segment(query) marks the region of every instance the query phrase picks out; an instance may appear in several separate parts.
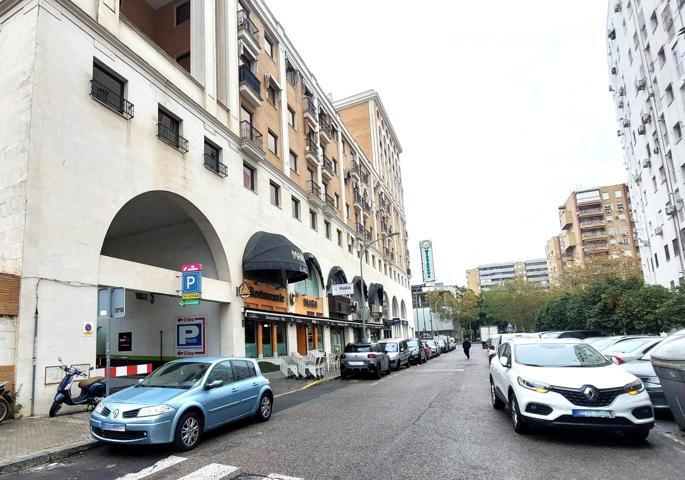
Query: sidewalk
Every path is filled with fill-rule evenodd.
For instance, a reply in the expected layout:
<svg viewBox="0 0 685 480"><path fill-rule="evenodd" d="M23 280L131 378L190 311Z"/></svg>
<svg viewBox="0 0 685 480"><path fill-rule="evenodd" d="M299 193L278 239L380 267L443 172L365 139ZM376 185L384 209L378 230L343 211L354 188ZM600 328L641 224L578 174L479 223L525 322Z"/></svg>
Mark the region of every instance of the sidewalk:
<svg viewBox="0 0 685 480"><path fill-rule="evenodd" d="M47 416L30 417L19 420L7 420L0 425L0 475L37 465L54 461L69 456L97 445L90 435L89 428L89 413L82 407L63 406L58 416L51 418ZM332 370L325 375L323 380L306 380L286 379L278 372L269 373L264 376L270 380L275 397L311 387L338 377L339 370ZM133 378L132 385L137 380Z"/></svg>

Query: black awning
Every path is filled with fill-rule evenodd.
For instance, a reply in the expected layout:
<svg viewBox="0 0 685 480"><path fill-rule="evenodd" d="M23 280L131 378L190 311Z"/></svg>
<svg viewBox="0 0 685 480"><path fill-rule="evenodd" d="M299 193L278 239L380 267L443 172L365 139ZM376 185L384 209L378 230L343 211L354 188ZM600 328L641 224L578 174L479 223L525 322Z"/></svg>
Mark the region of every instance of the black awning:
<svg viewBox="0 0 685 480"><path fill-rule="evenodd" d="M361 297L361 290L360 286L362 281L360 276L355 276L352 281L354 288L354 295L358 297ZM366 282L363 282L364 292L364 296L366 300L368 297L368 288Z"/></svg>
<svg viewBox="0 0 685 480"><path fill-rule="evenodd" d="M347 278L342 268L338 266L333 266L328 275L326 287L327 291L331 291L331 286L334 285L344 283L348 283Z"/></svg>
<svg viewBox="0 0 685 480"><path fill-rule="evenodd" d="M322 271L317 259L314 256L314 255L308 252L303 253L306 264L309 266L309 265L313 266L315 271L316 271L319 276L319 278L321 286L323 286L323 278Z"/></svg>
<svg viewBox="0 0 685 480"><path fill-rule="evenodd" d="M242 261L244 277L251 280L272 284L284 287L289 283L299 282L308 278L308 270L304 256L299 248L282 235L260 231L255 233L248 242L245 248Z"/></svg>
<svg viewBox="0 0 685 480"><path fill-rule="evenodd" d="M378 283L372 283L369 287L368 303L383 306L384 302L384 292L383 285Z"/></svg>

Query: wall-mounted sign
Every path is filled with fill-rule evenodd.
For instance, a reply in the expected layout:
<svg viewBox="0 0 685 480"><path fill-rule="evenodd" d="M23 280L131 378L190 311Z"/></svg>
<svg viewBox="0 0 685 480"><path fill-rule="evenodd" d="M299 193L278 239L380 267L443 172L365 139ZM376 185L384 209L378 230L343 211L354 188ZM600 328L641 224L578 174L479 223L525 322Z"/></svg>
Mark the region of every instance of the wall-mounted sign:
<svg viewBox="0 0 685 480"><path fill-rule="evenodd" d="M354 295L354 285L351 283L344 283L342 284L338 284L330 286L332 290L331 292L333 296Z"/></svg>
<svg viewBox="0 0 685 480"><path fill-rule="evenodd" d="M84 321L83 324L83 335L86 336L92 336L94 331L94 322L90 321Z"/></svg>
<svg viewBox="0 0 685 480"><path fill-rule="evenodd" d="M250 280L245 280L241 286L238 294L244 299L244 307L281 312L287 312L287 289L274 287L266 284L259 284Z"/></svg>
<svg viewBox="0 0 685 480"><path fill-rule="evenodd" d="M132 332L119 332L118 337L118 352L128 352L132 351Z"/></svg>
<svg viewBox="0 0 685 480"><path fill-rule="evenodd" d="M201 294L202 272L202 264L183 264L181 267L182 276L181 297L180 305L184 306L189 305L198 305L200 302Z"/></svg>
<svg viewBox="0 0 685 480"><path fill-rule="evenodd" d="M423 282L426 283L436 280L434 268L433 253L433 249L431 240L424 240L420 242L421 258L422 269L423 277Z"/></svg>
<svg viewBox="0 0 685 480"><path fill-rule="evenodd" d="M205 317L178 317L176 321L176 347L177 357L186 356L201 355L205 354L205 339L206 335L205 324Z"/></svg>

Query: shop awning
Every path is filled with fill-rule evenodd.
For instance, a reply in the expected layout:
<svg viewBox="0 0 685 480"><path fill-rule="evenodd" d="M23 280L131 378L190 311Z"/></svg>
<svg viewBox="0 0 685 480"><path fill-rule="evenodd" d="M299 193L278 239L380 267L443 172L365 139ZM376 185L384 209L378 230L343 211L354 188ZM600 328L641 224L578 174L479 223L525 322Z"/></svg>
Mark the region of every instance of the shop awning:
<svg viewBox="0 0 685 480"><path fill-rule="evenodd" d="M336 284L347 283L347 278L342 268L338 266L333 266L328 275L326 287L330 293L331 286Z"/></svg>
<svg viewBox="0 0 685 480"><path fill-rule="evenodd" d="M296 323L309 325L314 324L337 326L361 327L359 322L340 320L327 317L316 317L291 313L281 313L251 309L244 309L244 316L245 320L260 321L264 322L269 321Z"/></svg>
<svg viewBox="0 0 685 480"><path fill-rule="evenodd" d="M255 233L248 242L245 248L243 256L243 273L245 277L252 280L285 287L289 283L299 282L308 278L308 270L305 258L300 249L282 235L260 231Z"/></svg>
<svg viewBox="0 0 685 480"><path fill-rule="evenodd" d="M362 281L360 276L355 276L353 279L352 284L353 282L355 292L355 296L361 296L361 290L360 286ZM365 299L368 299L368 288L366 282L364 282L363 285L364 291L364 295Z"/></svg>
<svg viewBox="0 0 685 480"><path fill-rule="evenodd" d="M304 257L306 264L313 266L315 271L318 273L321 284L323 285L323 278L322 271L317 259L314 256L314 255L308 252L304 252Z"/></svg>
<svg viewBox="0 0 685 480"><path fill-rule="evenodd" d="M383 306L384 300L384 292L383 285L378 283L372 283L369 287L368 303Z"/></svg>

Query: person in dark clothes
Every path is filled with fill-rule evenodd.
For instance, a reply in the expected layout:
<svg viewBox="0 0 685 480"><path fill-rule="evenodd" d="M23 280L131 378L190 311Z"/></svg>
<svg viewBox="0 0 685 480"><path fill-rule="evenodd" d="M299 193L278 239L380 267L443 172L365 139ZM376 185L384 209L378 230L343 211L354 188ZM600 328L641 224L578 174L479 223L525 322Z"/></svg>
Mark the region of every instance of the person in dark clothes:
<svg viewBox="0 0 685 480"><path fill-rule="evenodd" d="M471 343L468 338L465 338L462 345L463 347L464 354L466 355L467 359L470 359L470 353Z"/></svg>

